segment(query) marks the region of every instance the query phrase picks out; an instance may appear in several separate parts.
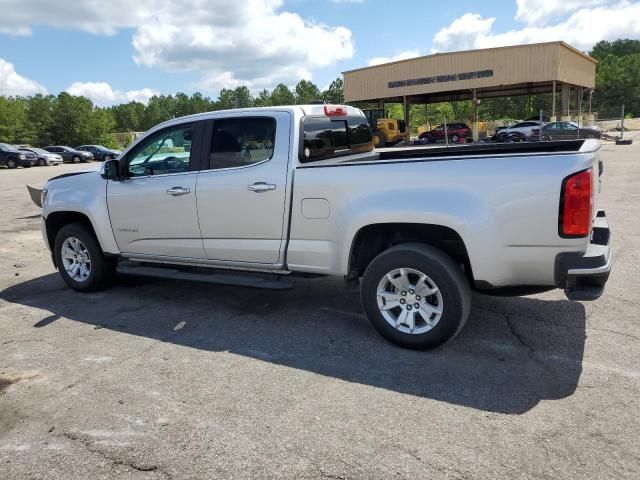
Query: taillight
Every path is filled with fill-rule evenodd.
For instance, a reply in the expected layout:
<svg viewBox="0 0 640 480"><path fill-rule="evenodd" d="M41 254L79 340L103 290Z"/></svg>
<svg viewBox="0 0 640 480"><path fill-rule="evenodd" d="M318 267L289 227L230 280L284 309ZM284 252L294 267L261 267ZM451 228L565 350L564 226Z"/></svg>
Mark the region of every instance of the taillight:
<svg viewBox="0 0 640 480"><path fill-rule="evenodd" d="M590 234L592 222L593 198L592 169L588 169L565 178L562 185L560 205L559 232L561 237L584 237Z"/></svg>
<svg viewBox="0 0 640 480"><path fill-rule="evenodd" d="M345 106L331 105L325 105L324 107L324 111L326 116L346 116L347 114L347 109Z"/></svg>

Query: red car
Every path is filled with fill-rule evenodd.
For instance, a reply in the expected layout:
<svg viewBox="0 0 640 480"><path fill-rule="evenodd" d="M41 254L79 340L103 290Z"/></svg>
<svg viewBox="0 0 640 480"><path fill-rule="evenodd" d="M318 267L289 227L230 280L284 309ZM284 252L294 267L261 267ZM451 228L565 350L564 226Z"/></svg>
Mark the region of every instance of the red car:
<svg viewBox="0 0 640 480"><path fill-rule="evenodd" d="M472 133L471 129L464 123L452 123L447 125L447 134L450 142L457 143L464 139L471 137ZM445 138L445 130L444 125L439 125L439 126L429 131L420 134L418 139L424 139L428 143L434 143Z"/></svg>

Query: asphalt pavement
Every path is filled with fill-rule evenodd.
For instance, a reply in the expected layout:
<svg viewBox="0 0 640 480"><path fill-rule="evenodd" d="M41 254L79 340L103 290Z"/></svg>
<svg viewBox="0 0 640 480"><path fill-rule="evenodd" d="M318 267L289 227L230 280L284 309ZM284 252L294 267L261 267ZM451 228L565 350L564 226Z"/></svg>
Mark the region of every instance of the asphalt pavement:
<svg viewBox="0 0 640 480"><path fill-rule="evenodd" d="M613 231L614 269L603 298L591 303L569 302L560 290L526 297L504 298L474 295L470 319L460 336L448 346L431 352L412 352L389 345L371 329L363 315L357 290L338 279L295 279L295 290L281 292L125 277L113 289L82 295L69 290L54 270L40 234L39 209L30 202L24 184L39 186L52 175L97 166L93 164L0 171L0 479L368 479L493 479L498 478L575 479L640 478L640 220L640 136L632 146L602 145L605 172L599 207L605 208Z"/></svg>

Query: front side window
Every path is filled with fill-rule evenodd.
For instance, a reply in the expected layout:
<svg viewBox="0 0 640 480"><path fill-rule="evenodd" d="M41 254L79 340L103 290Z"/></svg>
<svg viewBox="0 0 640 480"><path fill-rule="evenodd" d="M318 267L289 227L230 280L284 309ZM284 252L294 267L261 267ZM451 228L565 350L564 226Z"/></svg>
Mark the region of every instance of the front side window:
<svg viewBox="0 0 640 480"><path fill-rule="evenodd" d="M127 173L129 177L156 175L187 172L190 168L193 125L187 124L168 128L154 134L135 147L133 151L127 156L129 160Z"/></svg>
<svg viewBox="0 0 640 480"><path fill-rule="evenodd" d="M209 169L221 169L247 166L267 160L273 156L275 140L276 124L275 119L264 117L254 118L235 118L215 120L213 130L209 159Z"/></svg>

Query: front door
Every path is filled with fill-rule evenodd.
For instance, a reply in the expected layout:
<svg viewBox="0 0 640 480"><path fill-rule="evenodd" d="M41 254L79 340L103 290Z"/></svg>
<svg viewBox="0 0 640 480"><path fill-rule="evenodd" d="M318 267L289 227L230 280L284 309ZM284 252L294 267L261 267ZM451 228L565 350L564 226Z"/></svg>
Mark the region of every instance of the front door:
<svg viewBox="0 0 640 480"><path fill-rule="evenodd" d="M196 203L196 189L203 122L195 122L171 126L150 135L128 153L124 159L125 180L108 182L107 198L112 227L118 246L122 253L152 256L156 257L205 258L198 222Z"/></svg>
<svg viewBox="0 0 640 480"><path fill-rule="evenodd" d="M290 117L288 113L278 113L267 116L239 117L209 121L203 149L209 157L203 159L203 170L199 175L197 186L198 214L205 252L208 259L221 262L275 264L279 262L284 226L289 151Z"/></svg>

